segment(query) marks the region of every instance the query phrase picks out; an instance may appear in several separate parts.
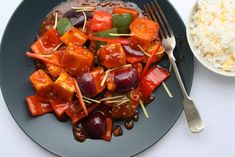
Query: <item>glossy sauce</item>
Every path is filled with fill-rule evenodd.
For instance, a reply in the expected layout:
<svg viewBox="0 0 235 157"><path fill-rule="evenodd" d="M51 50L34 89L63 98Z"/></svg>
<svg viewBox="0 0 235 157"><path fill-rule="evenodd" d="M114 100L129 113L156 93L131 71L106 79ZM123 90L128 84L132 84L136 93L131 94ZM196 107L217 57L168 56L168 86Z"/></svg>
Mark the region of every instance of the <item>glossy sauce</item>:
<svg viewBox="0 0 235 157"><path fill-rule="evenodd" d="M112 132L115 137L122 136L123 135L123 131L121 127L119 126L115 126L112 131Z"/></svg>
<svg viewBox="0 0 235 157"><path fill-rule="evenodd" d="M89 137L87 133L83 127L82 125L74 125L73 128L73 134L75 139L80 142L83 142Z"/></svg>
<svg viewBox="0 0 235 157"><path fill-rule="evenodd" d="M125 128L129 130L133 128L134 128L134 121L132 120L127 120L124 124Z"/></svg>
<svg viewBox="0 0 235 157"><path fill-rule="evenodd" d="M113 8L118 6L130 8L138 10L140 14L140 17L144 17L144 15L143 11L139 9L135 3L130 2L114 1L104 2L100 2L96 0L76 0L72 1L64 2L55 7L48 15L44 20L40 28L38 36L40 37L41 36L49 29L54 25L55 17L55 12L58 13L58 18L67 17L71 20L75 27L81 27L83 24L84 17L82 17L83 15L77 13L75 14L71 7L72 6L76 7L77 6L95 6L96 10L100 10L108 12L111 12ZM84 142L87 138L94 138L88 135L88 131L85 126L88 119L91 115L92 117L95 112L99 112L103 114L105 118L112 118L111 108L105 105L100 105L100 107L99 107L86 118L79 123L73 125L73 134L75 139L80 142ZM132 118L131 118L124 123L125 128L129 130L133 128L134 126L134 122L138 121L138 112L135 112L135 113ZM123 131L121 127L113 124L114 127L112 129L112 134L117 137L123 135ZM45 64L39 61L35 61L36 69L44 69L46 72ZM66 122L69 118L67 116L63 116L57 119L62 122ZM144 55L136 52L138 51L132 51L129 53L133 53L133 55ZM92 18L92 14L90 12L86 13L88 16L88 20ZM96 139L102 139L97 133ZM133 84L130 88L135 86L135 80ZM104 132L103 128L101 128L101 132ZM99 122L103 121L102 117ZM115 80L118 81L119 77ZM76 24L76 20L80 20L77 22ZM136 73L135 71L135 75L137 75ZM91 120L92 124L93 120Z"/></svg>
<svg viewBox="0 0 235 157"><path fill-rule="evenodd" d="M138 111L136 111L136 112L132 118L133 121L137 122L139 119Z"/></svg>

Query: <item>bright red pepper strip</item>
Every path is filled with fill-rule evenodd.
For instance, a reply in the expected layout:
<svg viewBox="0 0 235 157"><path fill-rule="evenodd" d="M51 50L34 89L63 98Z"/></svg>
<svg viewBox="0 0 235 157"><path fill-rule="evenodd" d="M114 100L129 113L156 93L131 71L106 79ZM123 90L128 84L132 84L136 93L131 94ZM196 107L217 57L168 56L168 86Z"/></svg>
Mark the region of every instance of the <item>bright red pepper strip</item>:
<svg viewBox="0 0 235 157"><path fill-rule="evenodd" d="M90 28L91 31L102 31L107 30L112 28L112 14L111 14L107 12L101 11L96 11L95 10L94 15L91 21Z"/></svg>
<svg viewBox="0 0 235 157"><path fill-rule="evenodd" d="M149 98L152 92L165 80L170 76L170 74L166 69L155 66L155 67L150 68L150 69L146 74L142 76L140 83L140 90L143 95L144 100L145 99Z"/></svg>
<svg viewBox="0 0 235 157"><path fill-rule="evenodd" d="M76 94L80 104L86 116L88 115L88 112L85 104L83 100L81 92L77 82L74 78L73 80L75 88L77 94Z"/></svg>
<svg viewBox="0 0 235 157"><path fill-rule="evenodd" d="M156 52L153 52L147 61L143 71L142 74L142 76L144 76L148 70L154 59L155 55L159 50L161 45L159 43L158 46L155 51Z"/></svg>
<svg viewBox="0 0 235 157"><path fill-rule="evenodd" d="M43 55L33 53L29 52L26 52L26 55L29 57L40 60L46 63L52 64L61 68L63 68L65 67L61 64L54 62L53 61L48 59L44 57L43 56Z"/></svg>
<svg viewBox="0 0 235 157"><path fill-rule="evenodd" d="M103 137L104 140L109 141L111 140L112 132L112 119L108 118L106 119L107 127L106 133Z"/></svg>
<svg viewBox="0 0 235 157"><path fill-rule="evenodd" d="M50 105L50 104L45 103L41 102L37 96L28 96L27 98L26 96L26 101L28 105L30 111L33 117L34 116L39 116L53 111L53 109Z"/></svg>
<svg viewBox="0 0 235 157"><path fill-rule="evenodd" d="M90 40L97 41L105 42L113 44L118 43L125 45L129 45L130 44L130 40L126 38L120 38L122 37L116 38L108 38L96 37L90 36L88 37Z"/></svg>

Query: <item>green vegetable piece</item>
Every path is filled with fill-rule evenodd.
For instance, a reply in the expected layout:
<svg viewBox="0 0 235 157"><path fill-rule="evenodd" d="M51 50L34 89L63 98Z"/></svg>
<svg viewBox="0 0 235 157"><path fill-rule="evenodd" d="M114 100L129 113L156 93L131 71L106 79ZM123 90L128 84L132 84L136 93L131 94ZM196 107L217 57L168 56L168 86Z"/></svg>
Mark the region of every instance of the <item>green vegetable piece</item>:
<svg viewBox="0 0 235 157"><path fill-rule="evenodd" d="M66 33L73 25L71 21L67 18L60 18L62 19L58 20L57 25L57 27L56 27L60 35L62 35Z"/></svg>
<svg viewBox="0 0 235 157"><path fill-rule="evenodd" d="M115 38L115 37L108 35L111 33L116 33L114 34L118 33L118 29L117 28L114 28L104 31L94 33L95 38L96 37L109 38ZM107 43L105 42L96 41L96 48L99 49L101 45L105 45Z"/></svg>
<svg viewBox="0 0 235 157"><path fill-rule="evenodd" d="M132 14L128 13L123 13L125 14L114 14L112 17L112 23L113 27L119 28L118 29L118 33L122 34L126 34L130 33L130 31L129 27L133 19L133 18Z"/></svg>

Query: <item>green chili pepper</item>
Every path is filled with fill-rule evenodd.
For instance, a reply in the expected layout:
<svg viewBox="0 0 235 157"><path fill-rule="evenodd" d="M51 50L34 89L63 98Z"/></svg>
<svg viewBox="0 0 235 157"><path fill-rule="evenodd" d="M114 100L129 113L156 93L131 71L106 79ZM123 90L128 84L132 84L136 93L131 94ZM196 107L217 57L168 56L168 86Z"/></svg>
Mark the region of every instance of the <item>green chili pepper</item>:
<svg viewBox="0 0 235 157"><path fill-rule="evenodd" d="M111 33L116 33L114 34L118 33L118 29L117 28L114 28L104 31L94 33L95 38L96 37L109 38L115 38L115 37L108 35ZM96 48L99 49L101 45L105 45L107 43L104 42L96 41Z"/></svg>
<svg viewBox="0 0 235 157"><path fill-rule="evenodd" d="M132 14L128 13L123 13L125 14L114 14L112 17L112 23L113 27L119 28L118 29L118 33L123 34L128 34L130 32L129 27L133 19L133 18Z"/></svg>
<svg viewBox="0 0 235 157"><path fill-rule="evenodd" d="M60 35L63 35L64 34L73 26L71 21L67 18L60 18L62 19L58 20L57 25L57 27L56 27Z"/></svg>

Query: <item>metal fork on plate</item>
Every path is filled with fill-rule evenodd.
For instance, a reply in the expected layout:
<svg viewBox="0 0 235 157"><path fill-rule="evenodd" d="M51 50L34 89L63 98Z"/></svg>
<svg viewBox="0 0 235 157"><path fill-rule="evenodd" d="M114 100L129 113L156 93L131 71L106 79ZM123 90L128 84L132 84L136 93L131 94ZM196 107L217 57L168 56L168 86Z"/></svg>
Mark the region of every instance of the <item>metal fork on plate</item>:
<svg viewBox="0 0 235 157"><path fill-rule="evenodd" d="M184 98L183 100L183 104L184 110L188 124L190 129L193 133L197 133L201 132L204 128L204 125L201 118L199 113L193 101L189 96L186 91L185 87L182 80L176 64L176 60L173 54L173 51L176 45L176 41L174 35L174 34L164 14L156 0L154 0L154 2L147 3L144 7L149 18L159 23L161 29L159 34L162 41L162 44L168 56L170 63L171 63L174 70Z"/></svg>

